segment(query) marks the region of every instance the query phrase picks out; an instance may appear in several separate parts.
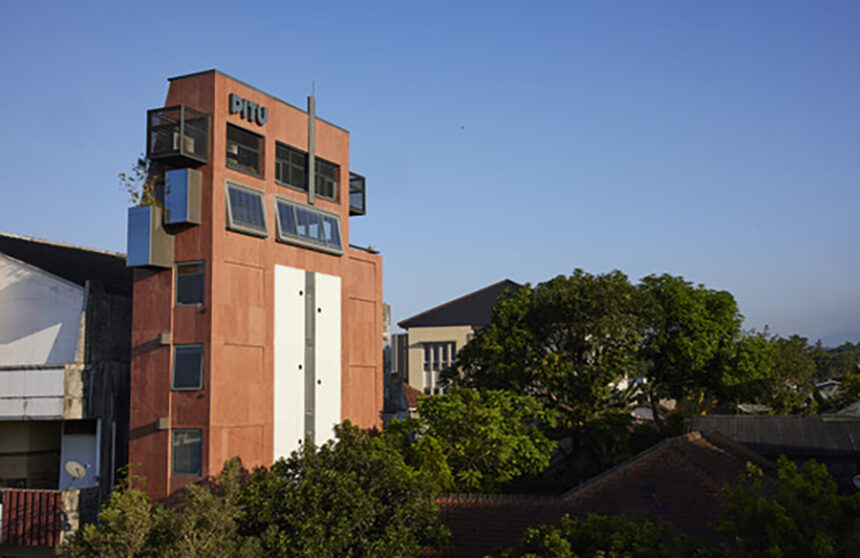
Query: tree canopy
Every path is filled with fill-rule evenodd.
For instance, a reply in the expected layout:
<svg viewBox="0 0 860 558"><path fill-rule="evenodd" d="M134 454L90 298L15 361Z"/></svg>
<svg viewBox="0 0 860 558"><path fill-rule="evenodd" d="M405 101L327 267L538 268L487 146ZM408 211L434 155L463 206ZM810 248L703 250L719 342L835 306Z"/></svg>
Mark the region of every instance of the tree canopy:
<svg viewBox="0 0 860 558"><path fill-rule="evenodd" d="M455 388L447 394L421 399L418 408L418 417L392 423L383 433L383 438L405 456L406 462L418 470L428 485L439 491L462 492L495 492L519 476L539 474L546 466L555 445L545 435L539 425L551 424L555 417L532 397L503 390L479 390Z"/></svg>
<svg viewBox="0 0 860 558"><path fill-rule="evenodd" d="M778 472L775 480L765 478L760 468L749 463L738 483L725 489L727 498L727 518L718 528L734 542L733 555L741 557L776 557L795 558L818 557L847 558L860 556L860 492L849 496L839 494L836 485L823 464L810 460L800 469L783 455L778 461Z"/></svg>

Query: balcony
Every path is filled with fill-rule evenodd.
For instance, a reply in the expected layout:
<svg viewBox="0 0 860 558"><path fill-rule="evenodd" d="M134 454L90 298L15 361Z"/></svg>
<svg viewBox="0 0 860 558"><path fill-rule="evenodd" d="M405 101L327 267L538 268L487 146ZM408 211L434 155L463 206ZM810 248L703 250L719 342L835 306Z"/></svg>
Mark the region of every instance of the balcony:
<svg viewBox="0 0 860 558"><path fill-rule="evenodd" d="M152 160L174 168L195 167L208 162L209 152L209 115L181 105L177 106L148 110L147 115L147 157Z"/></svg>
<svg viewBox="0 0 860 558"><path fill-rule="evenodd" d="M350 171L349 176L349 216L360 216L366 214L366 181L364 177Z"/></svg>

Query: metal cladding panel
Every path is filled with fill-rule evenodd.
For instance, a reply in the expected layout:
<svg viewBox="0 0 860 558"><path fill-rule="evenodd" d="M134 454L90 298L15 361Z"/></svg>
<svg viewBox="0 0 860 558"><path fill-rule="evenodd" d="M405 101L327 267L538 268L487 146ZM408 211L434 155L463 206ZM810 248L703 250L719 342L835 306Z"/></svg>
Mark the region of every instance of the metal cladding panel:
<svg viewBox="0 0 860 558"><path fill-rule="evenodd" d="M1 542L6 545L27 546L42 546L53 547L59 544L63 525L62 492L53 490L3 489L0 493L2 497L2 525L0 529L2 536Z"/></svg>
<svg viewBox="0 0 860 558"><path fill-rule="evenodd" d="M130 267L149 265L150 261L151 242L150 227L151 212L149 207L136 207L128 209L127 253L127 265Z"/></svg>
<svg viewBox="0 0 860 558"><path fill-rule="evenodd" d="M275 265L274 277L274 392L273 396L274 414L273 442L274 458L288 457L292 451L297 449L304 437L304 356L305 334L305 271L279 265Z"/></svg>
<svg viewBox="0 0 860 558"><path fill-rule="evenodd" d="M174 259L174 237L166 232L162 225L162 212L159 207L150 205L129 208L128 212L127 261L127 267L149 266L167 268L172 267Z"/></svg>
<svg viewBox="0 0 860 558"><path fill-rule="evenodd" d="M341 419L341 278L317 272L315 288L316 292L315 339L316 386L315 399L316 403L315 426L315 442L318 446L333 437L333 426L340 423Z"/></svg>
<svg viewBox="0 0 860 558"><path fill-rule="evenodd" d="M165 193L165 224L201 224L201 171L186 168L170 170L165 173L166 182Z"/></svg>

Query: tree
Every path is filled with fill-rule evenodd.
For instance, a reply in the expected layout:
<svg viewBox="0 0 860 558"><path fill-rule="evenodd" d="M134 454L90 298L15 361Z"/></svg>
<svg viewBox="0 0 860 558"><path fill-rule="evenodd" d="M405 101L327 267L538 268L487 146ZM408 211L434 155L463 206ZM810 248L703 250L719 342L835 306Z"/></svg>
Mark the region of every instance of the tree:
<svg viewBox="0 0 860 558"><path fill-rule="evenodd" d="M242 505L245 513L241 521L243 534L259 538L265 556L352 557L394 557L419 555L422 547L440 542L445 537L445 529L438 518L428 490L420 481L420 477L405 464L401 456L378 436L371 436L346 422L335 428L335 439L318 448L309 443L286 459L279 460L270 469L259 467L251 475L242 493Z"/></svg>
<svg viewBox="0 0 860 558"><path fill-rule="evenodd" d="M628 518L623 516L606 516L590 515L583 519L575 519L565 516L557 527L544 526L528 530L517 546L494 553L495 558L626 558L677 558L717 556L717 552L707 550L695 541L683 534L676 534L668 523L654 523L648 520Z"/></svg>
<svg viewBox="0 0 860 558"><path fill-rule="evenodd" d="M812 356L812 350L808 343L808 339L797 335L793 335L787 338L774 337L771 341L775 348L775 362L770 378L770 388L762 398L762 402L770 406L778 413L809 413L815 411L815 406L812 400L812 395L815 389L814 380L817 369Z"/></svg>
<svg viewBox="0 0 860 558"><path fill-rule="evenodd" d="M418 418L392 423L383 433L383 438L405 456L407 463L419 471L435 490L465 492L495 492L519 476L539 474L547 465L555 445L543 433L541 425L551 424L553 417L532 397L501 390L480 391L466 388L454 388L448 394L422 399L419 403Z"/></svg>
<svg viewBox="0 0 860 558"><path fill-rule="evenodd" d="M642 324L638 310L640 297L625 275L618 271L595 276L578 269L569 277L559 276L534 288L527 286L501 297L493 309L491 320L458 355L459 385L484 389L502 389L533 395L550 408L559 412L563 428L570 431L619 411L618 385L637 372L637 350L642 334Z"/></svg>
<svg viewBox="0 0 860 558"><path fill-rule="evenodd" d="M153 533L163 518L163 510L151 504L147 494L133 485L134 477L128 477L115 487L99 514L97 523L85 525L62 546L62 554L71 558L81 558L93 556L113 556L118 557L157 556L153 551L154 543Z"/></svg>
<svg viewBox="0 0 860 558"><path fill-rule="evenodd" d="M138 488L141 480L134 477L127 479L113 490L99 515L97 523L84 526L62 549L63 555L72 557L107 556L166 557L170 556L211 557L229 556L250 558L259 555L260 547L255 539L239 536L237 521L242 512L238 502L241 486L241 469L238 459L226 463L224 470L207 484L191 485L185 489L180 503L176 508L167 510L161 506L152 504L145 492Z"/></svg>
<svg viewBox="0 0 860 558"><path fill-rule="evenodd" d="M736 354L736 342L739 337L742 319L733 296L729 292L708 289L701 285L695 286L682 278L664 274L660 276L652 275L642 279L640 288L648 301L642 306L648 327L641 354L647 379L648 396L657 417L656 406L660 399L684 399L690 402L693 412L704 412L716 397L725 395L730 373L738 369L732 366L732 359Z"/></svg>
<svg viewBox="0 0 860 558"><path fill-rule="evenodd" d="M860 556L860 493L849 496L840 495L835 484L824 465L810 459L799 472L796 465L782 455L778 461L777 480L765 479L760 468L749 463L737 484L725 488L727 500L727 516L718 529L730 537L734 545L733 555L740 557L779 557L792 558L821 557L846 558Z"/></svg>

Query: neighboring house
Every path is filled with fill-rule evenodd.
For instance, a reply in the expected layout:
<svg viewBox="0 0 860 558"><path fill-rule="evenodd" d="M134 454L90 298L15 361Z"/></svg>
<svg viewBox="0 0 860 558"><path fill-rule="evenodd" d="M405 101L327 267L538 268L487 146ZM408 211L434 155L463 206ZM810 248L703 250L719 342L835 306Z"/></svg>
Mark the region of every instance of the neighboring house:
<svg viewBox="0 0 860 558"><path fill-rule="evenodd" d="M127 463L129 361L130 357L131 277L123 255L0 233L0 499L0 555L11 556L34 547L45 550L60 543L64 532L74 528L81 517L92 518L114 483L116 470Z"/></svg>
<svg viewBox="0 0 860 558"><path fill-rule="evenodd" d="M836 482L842 490L851 492L855 491L852 478L860 473L860 416L834 414L807 417L794 415L776 416L738 416L716 415L694 416L691 428L706 433L716 432L745 446L759 454L774 461L782 454L800 465L811 458L825 464Z"/></svg>
<svg viewBox="0 0 860 558"><path fill-rule="evenodd" d="M365 214L365 178L350 171L350 132L316 116L312 96L305 111L214 69L170 79L164 106L147 112L146 156L163 178L163 206L139 206L129 210L128 263L135 268L129 459L147 479L145 489L156 501L169 497L188 484L219 473L225 461L237 455L246 467L266 466L298 449L305 439L320 445L333 436L333 426L347 419L361 428L381 427L383 404L383 352L382 257L375 251L350 245L350 219Z"/></svg>
<svg viewBox="0 0 860 558"><path fill-rule="evenodd" d="M445 303L397 323L408 332L404 334L395 334L393 341L396 366L395 371L411 386L427 394L440 394L444 389L440 383L440 372L455 363L457 352L471 340L477 330L490 322L493 306L504 291L517 289L522 285L506 279L499 282Z"/></svg>
<svg viewBox="0 0 860 558"><path fill-rule="evenodd" d="M529 528L545 524L554 525L565 515L576 516L621 514L672 523L676 529L709 542L717 542L719 538L708 525L720 519L726 508L722 486L736 481L748 462L758 465L769 475L775 472L774 465L757 454L719 434L693 433L664 441L617 466L559 496L535 495L487 495L453 494L436 496L441 516L451 531L448 546L436 555L450 557L481 557L500 547L513 546Z"/></svg>

